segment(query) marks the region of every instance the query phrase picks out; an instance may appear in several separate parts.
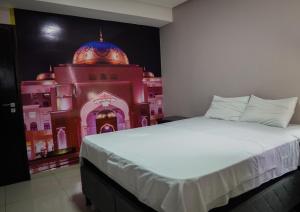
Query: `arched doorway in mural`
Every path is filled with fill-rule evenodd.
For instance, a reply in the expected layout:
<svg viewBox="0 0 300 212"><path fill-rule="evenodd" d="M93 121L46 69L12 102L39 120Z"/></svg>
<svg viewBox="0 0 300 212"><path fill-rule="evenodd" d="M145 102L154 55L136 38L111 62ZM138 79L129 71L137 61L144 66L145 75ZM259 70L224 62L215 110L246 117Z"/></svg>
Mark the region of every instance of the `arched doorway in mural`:
<svg viewBox="0 0 300 212"><path fill-rule="evenodd" d="M113 125L114 130L112 131L116 131L126 129L126 125L125 116L124 112L120 109L113 106L105 107L100 106L96 108L87 115L86 122L87 124L86 129L87 135L90 135L99 133L99 129L106 123Z"/></svg>
<svg viewBox="0 0 300 212"><path fill-rule="evenodd" d="M121 130L125 129L130 128L129 109L128 104L124 100L109 93L104 91L97 95L83 106L80 113L81 117L82 131L82 136L106 132Z"/></svg>
<svg viewBox="0 0 300 212"><path fill-rule="evenodd" d="M67 138L65 130L65 127L60 127L62 128L57 128L57 137L58 149L66 149L67 147Z"/></svg>
<svg viewBox="0 0 300 212"><path fill-rule="evenodd" d="M143 127L148 126L148 121L147 116L144 116L142 117L140 123L141 121L141 126Z"/></svg>
<svg viewBox="0 0 300 212"><path fill-rule="evenodd" d="M114 111L112 110L104 110L99 112L96 118L96 130L97 134L109 132L112 132L118 130L117 121L117 117Z"/></svg>
<svg viewBox="0 0 300 212"><path fill-rule="evenodd" d="M102 133L114 132L115 130L114 126L106 123L106 124L103 125L100 129L99 134Z"/></svg>

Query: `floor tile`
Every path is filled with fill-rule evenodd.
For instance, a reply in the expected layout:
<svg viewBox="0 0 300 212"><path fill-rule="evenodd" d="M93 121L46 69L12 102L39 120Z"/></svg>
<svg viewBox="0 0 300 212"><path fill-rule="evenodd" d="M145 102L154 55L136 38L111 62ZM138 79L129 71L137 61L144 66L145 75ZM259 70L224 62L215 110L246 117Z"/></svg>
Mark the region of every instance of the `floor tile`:
<svg viewBox="0 0 300 212"><path fill-rule="evenodd" d="M53 171L54 175L59 179L64 179L72 177L80 177L80 169L78 165L74 165L74 166L58 169Z"/></svg>
<svg viewBox="0 0 300 212"><path fill-rule="evenodd" d="M74 195L68 198L68 200L71 204L71 205L74 210L74 211L83 212L96 212L96 210L91 207L86 206L85 202L85 198L83 194L81 193L77 193L79 194L74 194Z"/></svg>
<svg viewBox="0 0 300 212"><path fill-rule="evenodd" d="M72 170L75 169L79 170L80 166L80 164L72 164L74 165L70 165L63 167L61 167L53 170L57 173L59 173L64 172L68 170Z"/></svg>
<svg viewBox="0 0 300 212"><path fill-rule="evenodd" d="M82 192L82 186L80 176L72 176L70 177L62 178L58 179L58 181L63 190L66 192L69 197L73 196L74 195L81 194Z"/></svg>
<svg viewBox="0 0 300 212"><path fill-rule="evenodd" d="M41 178L42 177L46 177L50 175L51 175L55 174L53 172L56 170L46 170L48 171L39 172L31 175L31 179Z"/></svg>
<svg viewBox="0 0 300 212"><path fill-rule="evenodd" d="M75 212L79 211L76 206L71 202L63 191L59 192L58 192L34 198L29 198L29 199L16 202L6 205L6 212L51 212L55 211L60 212Z"/></svg>
<svg viewBox="0 0 300 212"><path fill-rule="evenodd" d="M85 204L85 199L82 193L79 164L74 166L52 170L32 175L32 181L23 182L7 186L3 190L3 196L6 195L6 211L0 207L0 212L50 212L56 211L61 212L97 212L91 207L87 207ZM0 191L1 193L1 186Z"/></svg>
<svg viewBox="0 0 300 212"><path fill-rule="evenodd" d="M36 178L34 178L30 181L23 182L7 186L6 186L5 190L6 196L6 204L10 204L11 203L41 196L53 193L55 193L60 190L61 190L61 187L58 182L56 178L52 175Z"/></svg>
<svg viewBox="0 0 300 212"><path fill-rule="evenodd" d="M0 187L0 207L4 206L5 204L5 192L4 187Z"/></svg>
<svg viewBox="0 0 300 212"><path fill-rule="evenodd" d="M59 192L55 194L45 195L45 196L13 203L6 206L6 212L55 212L95 212L95 210L94 210L90 207L85 206L85 202L83 195L78 195L71 198L68 198L65 193Z"/></svg>
<svg viewBox="0 0 300 212"><path fill-rule="evenodd" d="M81 182L77 182L79 183L74 184L74 186L64 187L63 189L69 197L72 197L80 194L81 196L82 192L82 187Z"/></svg>
<svg viewBox="0 0 300 212"><path fill-rule="evenodd" d="M56 177L58 182L63 189L69 195L67 196L71 196L77 194L82 193L81 184L81 179L80 174L79 167L74 167L76 168L66 170L63 172L55 173L55 177Z"/></svg>

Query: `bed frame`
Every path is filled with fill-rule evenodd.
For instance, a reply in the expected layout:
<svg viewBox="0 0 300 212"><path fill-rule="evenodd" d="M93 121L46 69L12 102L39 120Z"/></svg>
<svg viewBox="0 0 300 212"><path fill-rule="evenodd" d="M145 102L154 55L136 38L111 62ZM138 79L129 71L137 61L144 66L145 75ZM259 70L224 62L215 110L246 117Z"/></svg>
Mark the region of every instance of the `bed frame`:
<svg viewBox="0 0 300 212"><path fill-rule="evenodd" d="M102 212L158 212L153 209L139 201L136 197L122 187L102 172L86 159L81 157L81 163L80 167L82 184L82 189L86 199L86 204L89 205L93 204L94 207ZM293 176L295 172L298 177L298 184L300 184L300 180L299 175L300 168L299 166L298 171L289 173L265 183L262 185L237 197L231 199L227 205L217 208L211 210L211 212L227 212L231 211L240 212L244 212L248 206L248 202L252 199L256 197L261 193L268 187L273 188L271 185L275 184L280 181L287 176ZM292 185L296 184L291 180L290 180ZM240 208L236 209L237 205Z"/></svg>
<svg viewBox="0 0 300 212"><path fill-rule="evenodd" d="M81 173L82 189L86 199L86 204L89 205L93 204L94 207L102 212L156 212L156 211L142 203L133 195L103 173L85 158L81 158L81 162L80 169Z"/></svg>

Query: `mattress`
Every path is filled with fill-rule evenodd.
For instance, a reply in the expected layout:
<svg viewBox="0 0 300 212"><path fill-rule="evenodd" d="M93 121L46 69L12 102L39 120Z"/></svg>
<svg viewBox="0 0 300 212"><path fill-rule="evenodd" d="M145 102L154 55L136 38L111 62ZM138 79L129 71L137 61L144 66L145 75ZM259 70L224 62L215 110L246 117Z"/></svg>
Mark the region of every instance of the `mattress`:
<svg viewBox="0 0 300 212"><path fill-rule="evenodd" d="M202 117L197 117L188 119L147 127L97 135L86 136L82 143L80 155L88 160L104 173L138 198L143 203L158 211L171 212L206 212L213 208L227 204L229 199L257 187L265 182L297 169L299 162L299 149L300 127L296 125L283 129L252 123L226 121L209 119Z"/></svg>

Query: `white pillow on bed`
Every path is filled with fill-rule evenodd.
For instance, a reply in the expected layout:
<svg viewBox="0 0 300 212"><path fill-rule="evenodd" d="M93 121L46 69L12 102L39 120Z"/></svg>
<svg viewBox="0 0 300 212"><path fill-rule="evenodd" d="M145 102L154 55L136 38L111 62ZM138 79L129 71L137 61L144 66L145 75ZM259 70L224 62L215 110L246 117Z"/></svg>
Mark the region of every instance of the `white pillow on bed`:
<svg viewBox="0 0 300 212"><path fill-rule="evenodd" d="M296 97L274 100L264 99L251 95L248 105L245 111L240 120L246 122L255 122L266 125L270 126L286 128L288 125L295 111L295 108L298 101L298 97Z"/></svg>
<svg viewBox="0 0 300 212"><path fill-rule="evenodd" d="M214 96L210 107L206 113L205 116L207 118L221 119L223 120L238 121L245 110L248 103L250 97L248 96L241 97L227 98L216 96Z"/></svg>

